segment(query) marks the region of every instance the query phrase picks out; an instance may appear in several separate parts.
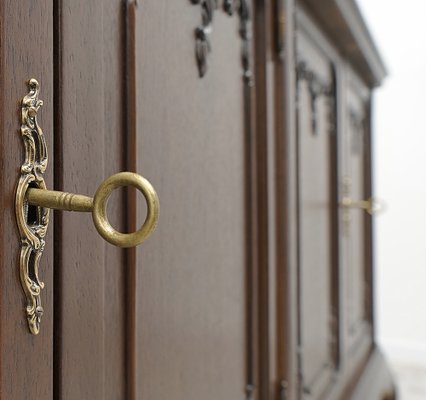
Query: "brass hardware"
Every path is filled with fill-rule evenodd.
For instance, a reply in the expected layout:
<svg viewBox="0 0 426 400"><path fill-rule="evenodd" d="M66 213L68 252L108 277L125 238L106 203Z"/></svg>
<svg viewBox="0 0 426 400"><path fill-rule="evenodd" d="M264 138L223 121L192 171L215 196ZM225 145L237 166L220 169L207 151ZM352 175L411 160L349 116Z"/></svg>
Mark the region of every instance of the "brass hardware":
<svg viewBox="0 0 426 400"><path fill-rule="evenodd" d="M112 244L122 247L133 247L139 245L148 238L155 229L159 218L159 200L156 192L148 180L137 174L129 172L121 172L106 179L99 187L95 194L92 214L94 223L98 231L103 238ZM121 186L133 186L143 193L147 203L147 213L145 221L141 228L134 233L124 234L117 231L110 225L106 213L107 202L109 197L113 190Z"/></svg>
<svg viewBox="0 0 426 400"><path fill-rule="evenodd" d="M366 211L369 215L373 216L378 214L384 211L386 207L385 203L381 200L374 197L372 197L366 200L353 200L351 197L351 178L348 176L343 176L341 182L341 194L342 198L339 205L342 209L341 218L342 226L341 224L342 231L342 235L348 239L351 235L351 226L353 215L353 213L349 210L354 209L358 209Z"/></svg>
<svg viewBox="0 0 426 400"><path fill-rule="evenodd" d="M107 178L99 187L96 192L94 198L80 195L57 191L52 191L43 189L29 188L27 191L27 198L28 204L43 207L61 210L70 211L91 212L95 226L99 233L105 240L114 245L121 247L133 247L139 245L149 237L156 227L159 215L159 199L154 189L148 180L135 173L127 172L121 172ZM116 231L111 225L108 220L106 211L108 199L114 189L121 186L133 186L142 192L147 202L147 215L144 223L138 231L126 234Z"/></svg>
<svg viewBox="0 0 426 400"><path fill-rule="evenodd" d="M382 202L375 198L371 198L364 200L355 201L348 197L344 197L341 201L340 206L344 208L348 208L361 209L365 210L369 215L375 215L383 211L384 207L383 202Z"/></svg>
<svg viewBox="0 0 426 400"><path fill-rule="evenodd" d="M44 189L28 188L26 195L26 198L29 205L44 207L52 209L68 211L91 212L93 208L93 199L86 196L57 191L53 191Z"/></svg>
<svg viewBox="0 0 426 400"><path fill-rule="evenodd" d="M38 98L39 90L39 84L34 78L28 82L29 92L22 100L21 113L21 126L20 131L25 145L25 159L20 169L20 176L16 192L15 203L15 209L18 227L21 239L21 247L19 263L20 278L22 287L27 299L26 314L29 328L32 334L38 334L43 313L43 308L41 304L40 294L45 285L39 280L39 265L45 244L45 238L49 222L49 208L41 207L30 210L25 199L25 195L29 186L46 189L46 185L43 177L48 161L47 149L43 133L37 121L37 113L43 102Z"/></svg>
<svg viewBox="0 0 426 400"><path fill-rule="evenodd" d="M35 335L39 333L43 308L41 304L40 295L44 285L39 278L39 264L45 245L45 238L49 221L49 213L51 208L59 210L87 212L91 212L95 226L101 236L111 244L122 247L132 247L140 244L148 238L155 229L159 218L159 199L154 189L148 180L135 173L127 172L121 172L107 178L98 188L93 198L81 195L63 192L47 190L43 175L46 169L48 161L47 148L43 133L37 121L37 113L43 102L38 98L39 92L39 84L34 78L28 82L29 92L22 100L21 115L21 133L25 147L25 159L20 169L20 176L16 192L15 207L17 223L21 239L21 247L19 264L21 284L27 299L26 315L30 332ZM132 186L141 191L147 201L147 215L144 223L138 231L131 233L122 233L115 230L108 221L107 214L107 202L113 190L122 186Z"/></svg>

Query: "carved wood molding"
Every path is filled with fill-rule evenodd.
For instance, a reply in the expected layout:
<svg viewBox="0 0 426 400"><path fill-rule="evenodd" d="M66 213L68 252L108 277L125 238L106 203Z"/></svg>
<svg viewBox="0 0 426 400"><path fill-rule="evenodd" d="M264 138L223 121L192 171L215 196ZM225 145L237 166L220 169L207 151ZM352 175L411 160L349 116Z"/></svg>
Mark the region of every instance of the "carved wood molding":
<svg viewBox="0 0 426 400"><path fill-rule="evenodd" d="M196 41L195 52L200 78L206 75L208 67L208 57L212 50L210 39L215 10L219 8L218 0L190 0L192 4L201 6L201 16L202 22L195 30L195 37ZM242 40L242 51L241 58L243 70L243 76L245 84L252 85L251 58L251 16L249 4L249 0L224 0L222 5L223 11L228 15L232 17L236 11L240 19L240 24L239 33Z"/></svg>
<svg viewBox="0 0 426 400"><path fill-rule="evenodd" d="M250 8L248 0L240 0L238 11L240 19L240 36L242 40L242 53L241 57L243 70L243 78L245 83L250 86L253 84L252 74L251 67L251 40L252 36L251 19L251 15Z"/></svg>
<svg viewBox="0 0 426 400"><path fill-rule="evenodd" d="M317 122L318 117L317 102L322 96L327 96L330 100L334 98L334 94L333 83L329 83L325 82L317 75L313 69L310 69L305 61L299 61L296 68L297 82L303 81L307 82L308 90L310 95L311 105L311 117L312 131L315 135L317 132Z"/></svg>
<svg viewBox="0 0 426 400"><path fill-rule="evenodd" d="M348 115L350 127L351 143L351 153L358 156L362 154L365 146L366 134L366 116L362 113L353 109L348 109Z"/></svg>
<svg viewBox="0 0 426 400"><path fill-rule="evenodd" d="M201 24L195 30L196 45L195 49L196 59L198 67L199 73L200 78L206 74L207 70L207 59L208 55L211 51L211 43L209 37L212 31L212 24L213 20L214 12L217 7L217 0L191 0L191 3L197 5L197 4L201 6L201 16L202 20Z"/></svg>

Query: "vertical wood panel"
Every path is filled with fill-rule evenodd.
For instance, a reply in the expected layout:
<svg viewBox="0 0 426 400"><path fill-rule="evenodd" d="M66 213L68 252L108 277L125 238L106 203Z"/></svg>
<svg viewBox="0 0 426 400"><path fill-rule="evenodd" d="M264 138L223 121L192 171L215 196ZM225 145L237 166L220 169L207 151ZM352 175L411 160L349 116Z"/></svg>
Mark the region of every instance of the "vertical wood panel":
<svg viewBox="0 0 426 400"><path fill-rule="evenodd" d="M137 134L137 61L136 34L137 1L126 1L124 12L126 28L125 35L125 69L126 83L124 132L125 142L124 146L125 150L125 169L133 172L137 172L137 150L136 146ZM125 346L126 362L126 400L136 400L136 291L137 287L136 276L136 248L128 248L125 253L126 273L126 280L125 287L126 299L125 303L126 311L126 342ZM125 200L126 212L126 226L128 233L137 230L136 211L137 203L136 190L127 189Z"/></svg>
<svg viewBox="0 0 426 400"><path fill-rule="evenodd" d="M122 0L103 1L103 19L104 29L102 42L104 66L103 84L104 90L104 129L102 133L105 138L105 145L104 154L105 160L102 180L113 174L127 169L125 146L126 128L124 123L125 119L125 64L123 60L125 56L125 11ZM105 335L104 351L105 357L105 391L103 400L129 399L126 395L126 349L127 338L125 298L127 294L126 286L126 278L127 268L124 250L106 243L104 260L105 270L104 307L103 313L104 317ZM112 225L121 231L125 231L125 217L128 212L124 204L124 190L113 194L109 203L108 214ZM105 241L98 235L97 240L103 242Z"/></svg>
<svg viewBox="0 0 426 400"><path fill-rule="evenodd" d="M212 399L244 398L247 380L246 355L246 285L247 263L245 205L246 190L244 107L239 22L236 16L231 18L219 9L215 11L208 71L204 78L199 79L194 53L194 28L201 23L201 8L188 2L162 2L151 0L139 5L137 20L138 80L138 171L151 180L158 192L161 205L160 221L156 233L137 250L137 398Z"/></svg>
<svg viewBox="0 0 426 400"><path fill-rule="evenodd" d="M52 0L28 1L3 0L0 5L0 126L0 198L1 204L0 243L1 241L0 298L1 319L0 326L0 399L23 399L36 398L42 400L50 400L52 396L53 288L53 214L46 240L46 246L40 265L40 278L46 284L41 296L44 313L41 324L41 330L38 336L34 336L29 333L25 313L26 301L19 278L18 259L20 248L20 239L16 223L14 201L15 191L21 165L24 158L24 149L20 131L20 109L22 97L28 93L27 81L31 78L36 78L42 87L40 97L45 103L38 113L39 123L45 134L49 153L49 164L45 176L47 185L52 188L54 159L53 148L53 75Z"/></svg>
<svg viewBox="0 0 426 400"><path fill-rule="evenodd" d="M318 132L314 135L310 128L310 113L305 111L310 107L305 91L305 96L300 97L301 119L299 137L299 155L300 203L300 262L301 276L300 289L301 303L300 307L301 331L301 345L303 357L303 375L306 380L304 384L306 388L314 386L321 372L331 367L330 352L330 339L331 262L330 245L331 241L330 210L330 167L329 162L330 156L328 131L318 126ZM318 102L318 114L323 115L328 112Z"/></svg>
<svg viewBox="0 0 426 400"><path fill-rule="evenodd" d="M277 63L277 109L276 116L277 120L276 157L277 179L276 205L277 209L277 239L278 307L278 374L280 381L280 392L282 397L296 398L298 387L296 379L297 373L297 248L297 199L296 164L297 160L295 106L296 90L294 24L294 1L284 0L278 0L279 25L277 46L278 44L282 57Z"/></svg>
<svg viewBox="0 0 426 400"><path fill-rule="evenodd" d="M375 318L374 305L374 301L373 297L374 293L374 225L373 217L367 213L364 216L365 259L366 289L364 294L366 305L366 319L372 326L372 336L374 337L374 324ZM366 105L365 136L364 163L364 195L366 199L374 197L373 166L373 155L374 151L373 147L372 126L372 95L370 91Z"/></svg>
<svg viewBox="0 0 426 400"><path fill-rule="evenodd" d="M258 251L257 255L258 271L258 318L259 328L258 339L259 357L258 396L262 399L270 399L270 374L272 353L270 355L270 327L271 317L269 308L270 282L270 258L268 237L269 231L268 217L269 213L268 204L270 200L268 172L268 145L271 139L271 123L269 115L271 105L270 80L271 22L271 0L254 1L254 31L255 63L254 67L256 83L256 111L255 118L256 140L256 175L257 191L256 195L257 207L257 229Z"/></svg>
<svg viewBox="0 0 426 400"><path fill-rule="evenodd" d="M58 61L61 81L58 96L61 115L57 122L57 129L61 137L61 164L57 166L62 177L59 181L63 190L92 195L98 186L106 177L123 169L123 154L124 84L123 79L124 11L120 0L72 1L62 0L56 16L60 19L60 39L57 43ZM60 332L57 342L57 364L60 369L57 394L61 399L116 399L125 397L125 304L124 300L125 276L123 251L108 244L101 238L95 229L90 214L62 213L61 218L60 244L57 270L61 289L57 296L58 308L57 328ZM113 195L108 211L111 222L118 229L124 229L123 212L124 197L121 193Z"/></svg>
<svg viewBox="0 0 426 400"><path fill-rule="evenodd" d="M61 69L62 77L60 98L62 115L58 129L62 143L62 170L58 171L62 176L63 189L71 192L91 194L103 178L104 160L104 96L102 40L103 31L102 16L102 1L64 1L61 7L61 42L62 62ZM58 305L61 321L60 355L61 371L59 396L63 399L89 398L101 400L104 396L104 270L105 244L100 240L93 226L90 215L79 213L62 213L61 258L57 270L62 279L61 291L58 295Z"/></svg>
<svg viewBox="0 0 426 400"><path fill-rule="evenodd" d="M359 209L350 209L346 214L346 218L344 222L346 229L342 238L343 246L343 261L345 285L345 331L346 338L345 349L348 358L352 358L355 354L365 356L369 350L372 340L371 311L371 248L371 221L365 210ZM367 200L371 192L370 168L368 158L370 157L369 150L369 93L368 89L348 65L345 72L345 94L344 107L345 129L342 144L342 158L343 162L342 175L342 182L345 186L346 195L355 200ZM350 369L354 369L355 363Z"/></svg>

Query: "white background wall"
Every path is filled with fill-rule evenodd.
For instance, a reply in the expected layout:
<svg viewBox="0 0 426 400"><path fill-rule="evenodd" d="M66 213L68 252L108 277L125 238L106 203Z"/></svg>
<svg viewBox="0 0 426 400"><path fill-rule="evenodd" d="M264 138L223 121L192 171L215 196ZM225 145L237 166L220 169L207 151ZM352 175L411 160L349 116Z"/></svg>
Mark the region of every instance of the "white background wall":
<svg viewBox="0 0 426 400"><path fill-rule="evenodd" d="M388 67L389 75L382 88L377 91L375 97L375 194L387 202L387 211L376 218L376 313L378 320L378 340L391 357L414 359L426 365L426 0L357 0Z"/></svg>

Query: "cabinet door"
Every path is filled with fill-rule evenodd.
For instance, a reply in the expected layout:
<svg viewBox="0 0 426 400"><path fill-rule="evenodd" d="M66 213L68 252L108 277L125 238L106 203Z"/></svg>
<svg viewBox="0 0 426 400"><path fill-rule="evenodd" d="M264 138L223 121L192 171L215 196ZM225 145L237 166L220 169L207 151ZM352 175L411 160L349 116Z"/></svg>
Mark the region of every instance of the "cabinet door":
<svg viewBox="0 0 426 400"><path fill-rule="evenodd" d="M58 148L61 158L57 166L58 186L67 190L90 194L104 178L123 169L134 169L151 181L159 196L161 208L158 228L151 238L136 250L123 251L105 243L98 235L87 215L63 215L57 220L58 249L56 277L56 369L57 395L62 399L177 399L242 399L251 391L250 368L248 308L250 251L250 225L247 219L249 199L248 174L250 101L249 45L247 38L252 35L244 0L233 11L230 2L148 0L143 2L115 0L63 0L56 5L57 33ZM144 220L144 204L132 192L112 198L109 213L117 230L135 229Z"/></svg>
<svg viewBox="0 0 426 400"><path fill-rule="evenodd" d="M335 151L336 138L335 133L335 81L332 63L321 43L304 30L303 25L299 25L297 40L298 74L297 90L298 183L299 257L299 321L300 371L302 379L302 396L314 396L308 398L319 398L331 382L333 372L336 366L337 320L335 257L336 245L335 214L336 210L335 181L336 162Z"/></svg>
<svg viewBox="0 0 426 400"><path fill-rule="evenodd" d="M372 343L371 307L371 217L363 208L353 207L351 208L341 208L340 214L341 234L341 256L342 274L344 286L343 306L344 318L344 344L345 352L352 365L357 365L356 360L365 356ZM344 119L344 126L341 143L340 196L356 202L367 200L371 195L370 176L371 172L369 168L370 163L369 106L369 90L349 67L345 70L343 115Z"/></svg>

